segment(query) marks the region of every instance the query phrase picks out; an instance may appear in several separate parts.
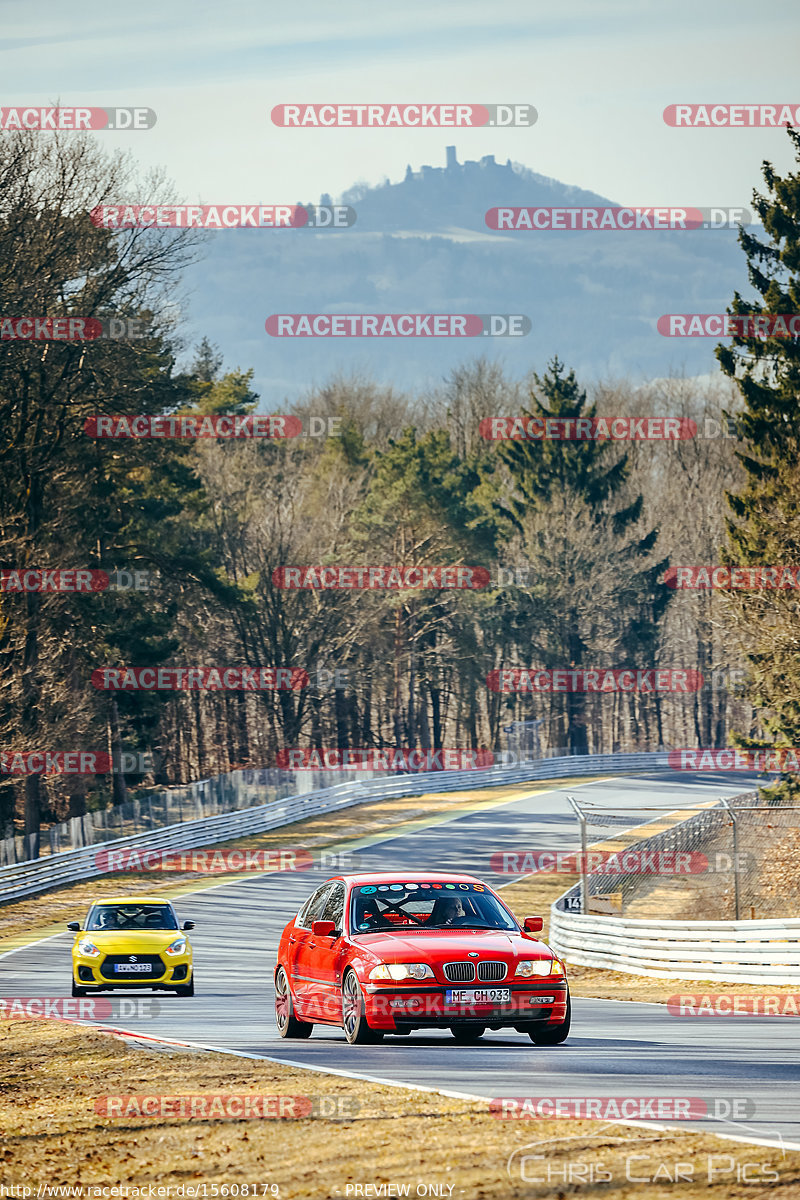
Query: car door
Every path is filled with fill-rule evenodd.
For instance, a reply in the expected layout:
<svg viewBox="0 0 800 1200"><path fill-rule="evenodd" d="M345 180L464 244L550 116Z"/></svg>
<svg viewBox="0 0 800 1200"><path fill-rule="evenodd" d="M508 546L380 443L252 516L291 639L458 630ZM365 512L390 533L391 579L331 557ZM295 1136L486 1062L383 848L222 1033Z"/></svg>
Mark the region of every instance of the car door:
<svg viewBox="0 0 800 1200"><path fill-rule="evenodd" d="M311 939L311 923L319 918L333 885L327 881L313 894L300 911L288 939L287 967L291 989L295 999L298 1016L309 1015L313 986L317 981L311 973L313 948L309 943Z"/></svg>
<svg viewBox="0 0 800 1200"><path fill-rule="evenodd" d="M342 1023L341 977L348 946L347 940L343 937L345 886L343 882L335 882L324 903L321 915L314 919L334 922L336 932L334 937L312 937L309 941L309 971L315 978L312 988L314 1014L319 1019L335 1023Z"/></svg>

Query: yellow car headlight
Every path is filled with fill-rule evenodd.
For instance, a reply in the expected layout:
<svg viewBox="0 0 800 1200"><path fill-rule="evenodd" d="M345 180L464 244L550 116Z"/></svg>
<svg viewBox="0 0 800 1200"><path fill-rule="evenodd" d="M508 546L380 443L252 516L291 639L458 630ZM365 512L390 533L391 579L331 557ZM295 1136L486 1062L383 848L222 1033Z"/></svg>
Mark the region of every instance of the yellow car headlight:
<svg viewBox="0 0 800 1200"><path fill-rule="evenodd" d="M409 979L416 979L435 978L433 971L426 963L399 963L397 964L382 964L372 969L369 975L370 980L390 980L399 981Z"/></svg>
<svg viewBox="0 0 800 1200"><path fill-rule="evenodd" d="M93 943L87 939L83 939L78 942L78 950L83 955L91 958L99 956L101 952L99 948Z"/></svg>
<svg viewBox="0 0 800 1200"><path fill-rule="evenodd" d="M166 949L165 952L167 955L174 956L185 954L187 947L187 943L185 938L181 937L172 942Z"/></svg>

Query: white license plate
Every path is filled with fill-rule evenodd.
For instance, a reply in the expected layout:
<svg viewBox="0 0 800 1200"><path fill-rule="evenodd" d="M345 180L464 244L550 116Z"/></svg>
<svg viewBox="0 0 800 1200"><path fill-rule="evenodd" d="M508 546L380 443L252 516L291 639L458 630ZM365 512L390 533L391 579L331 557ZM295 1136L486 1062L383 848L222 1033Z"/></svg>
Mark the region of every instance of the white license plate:
<svg viewBox="0 0 800 1200"><path fill-rule="evenodd" d="M462 989L446 991L446 1004L454 1004L501 1003L510 1001L511 996L510 988L485 988L483 989Z"/></svg>
<svg viewBox="0 0 800 1200"><path fill-rule="evenodd" d="M115 973L135 973L148 974L152 973L151 965L147 963L123 964L115 964Z"/></svg>

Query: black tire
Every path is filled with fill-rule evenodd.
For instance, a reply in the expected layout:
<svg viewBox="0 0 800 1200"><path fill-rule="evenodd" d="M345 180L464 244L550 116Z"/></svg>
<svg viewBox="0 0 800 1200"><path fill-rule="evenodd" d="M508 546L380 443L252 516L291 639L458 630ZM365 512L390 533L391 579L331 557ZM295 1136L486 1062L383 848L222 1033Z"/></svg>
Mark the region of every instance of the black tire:
<svg viewBox="0 0 800 1200"><path fill-rule="evenodd" d="M279 967L275 976L275 1018L279 1033L282 1038L303 1039L310 1037L314 1024L299 1020L295 1015L292 996L287 977L283 967Z"/></svg>
<svg viewBox="0 0 800 1200"><path fill-rule="evenodd" d="M366 1019L364 998L355 973L350 969L345 975L342 985L342 1003L343 1025L346 1038L349 1044L372 1044L382 1041L383 1032L370 1029Z"/></svg>
<svg viewBox="0 0 800 1200"><path fill-rule="evenodd" d="M568 995L565 1018L562 1023L556 1026L545 1026L537 1030L533 1029L528 1031L528 1035L535 1044L544 1046L561 1044L566 1040L570 1032L571 1016L571 1001Z"/></svg>
<svg viewBox="0 0 800 1200"><path fill-rule="evenodd" d="M178 996L187 997L194 996L195 992L194 979L194 974L187 985L183 985L176 988L176 993Z"/></svg>
<svg viewBox="0 0 800 1200"><path fill-rule="evenodd" d="M73 978L72 984L72 988L71 993L73 997L84 997L87 993L87 989L76 985Z"/></svg>
<svg viewBox="0 0 800 1200"><path fill-rule="evenodd" d="M457 1043L464 1044L473 1044L478 1042L483 1036L485 1032L485 1027L481 1026L461 1025L454 1025L450 1027L450 1031Z"/></svg>

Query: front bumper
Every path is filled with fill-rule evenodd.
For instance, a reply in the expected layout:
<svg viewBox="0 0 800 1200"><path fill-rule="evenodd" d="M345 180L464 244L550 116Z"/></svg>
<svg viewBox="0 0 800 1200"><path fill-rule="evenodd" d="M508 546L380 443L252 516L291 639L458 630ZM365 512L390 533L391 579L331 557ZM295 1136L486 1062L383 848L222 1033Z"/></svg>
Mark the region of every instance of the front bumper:
<svg viewBox="0 0 800 1200"><path fill-rule="evenodd" d="M565 977L500 986L510 988L509 1001L447 1004L445 994L455 986L364 985L363 989L367 1022L371 1028L389 1031L401 1026L405 1028L446 1028L454 1024L479 1025L499 1028L528 1025L534 1022L543 1025L559 1025L565 1020L569 993Z"/></svg>
<svg viewBox="0 0 800 1200"><path fill-rule="evenodd" d="M167 989L188 984L193 977L192 956L190 953L176 956L154 955L136 957L157 961L149 963L151 971L126 974L113 971L114 962L130 957L125 955L103 955L91 958L81 954L73 954L73 981L77 986L111 990L118 988L142 988Z"/></svg>

